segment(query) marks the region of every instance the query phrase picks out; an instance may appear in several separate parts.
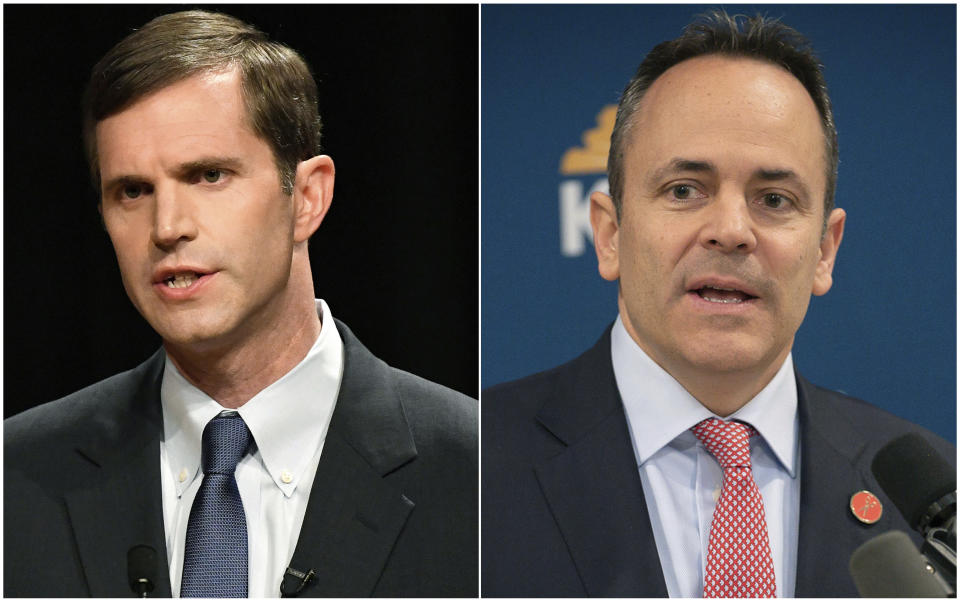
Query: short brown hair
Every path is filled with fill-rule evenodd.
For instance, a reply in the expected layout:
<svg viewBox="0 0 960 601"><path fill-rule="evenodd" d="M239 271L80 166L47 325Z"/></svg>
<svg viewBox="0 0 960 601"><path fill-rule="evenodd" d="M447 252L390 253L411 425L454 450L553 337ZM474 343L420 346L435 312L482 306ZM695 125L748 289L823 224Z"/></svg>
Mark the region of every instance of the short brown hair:
<svg viewBox="0 0 960 601"><path fill-rule="evenodd" d="M272 148L284 191L291 194L297 163L320 153L321 122L318 114L316 84L305 61L292 49L269 40L263 32L231 16L199 10L192 10L163 15L152 20L114 46L94 67L84 96L83 109L83 132L85 148L94 183L99 188L99 166L95 131L97 123L122 111L144 96L196 74L238 67L250 128Z"/></svg>
<svg viewBox="0 0 960 601"><path fill-rule="evenodd" d="M838 166L838 149L837 134L826 84L821 71L822 67L813 53L808 40L797 31L777 21L758 15L752 18L739 15L732 17L722 10L714 10L688 25L680 37L660 43L650 51L625 89L620 99L610 145L607 167L610 191L619 221L622 210L623 176L623 159L628 136L634 116L645 93L657 78L670 68L687 59L712 54L754 58L781 66L799 80L810 95L818 111L825 138L825 157L827 165L825 197L825 220L833 208Z"/></svg>

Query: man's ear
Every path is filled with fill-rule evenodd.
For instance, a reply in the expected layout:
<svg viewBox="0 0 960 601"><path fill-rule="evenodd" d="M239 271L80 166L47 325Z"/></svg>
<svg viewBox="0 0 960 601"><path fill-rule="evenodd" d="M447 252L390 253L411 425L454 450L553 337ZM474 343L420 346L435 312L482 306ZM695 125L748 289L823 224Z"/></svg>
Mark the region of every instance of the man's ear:
<svg viewBox="0 0 960 601"><path fill-rule="evenodd" d="M333 196L335 170L333 160L328 155L319 155L298 163L295 177L293 195L295 215L294 228L294 241L298 243L307 241L318 228L331 205Z"/></svg>
<svg viewBox="0 0 960 601"><path fill-rule="evenodd" d="M836 208L830 214L823 237L820 243L820 258L816 268L812 291L812 295L821 296L827 293L832 285L832 274L837 254L843 236L846 215L843 209Z"/></svg>
<svg viewBox="0 0 960 601"><path fill-rule="evenodd" d="M619 228L615 207L612 198L607 194L600 192L593 192L590 197L590 219L592 227L595 250L597 255L599 273L605 280L614 281L619 278L618 240Z"/></svg>

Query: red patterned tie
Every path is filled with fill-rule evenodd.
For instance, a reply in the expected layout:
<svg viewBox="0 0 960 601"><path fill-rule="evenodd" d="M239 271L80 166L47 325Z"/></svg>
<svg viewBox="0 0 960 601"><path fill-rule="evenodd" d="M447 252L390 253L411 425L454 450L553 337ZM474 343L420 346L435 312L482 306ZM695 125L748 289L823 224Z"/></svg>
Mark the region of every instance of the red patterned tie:
<svg viewBox="0 0 960 601"><path fill-rule="evenodd" d="M761 494L752 476L749 439L757 434L755 429L745 423L708 418L691 429L705 447L717 460L723 470L723 484L721 494L715 508L710 534L703 597L717 598L775 597L775 577Z"/></svg>

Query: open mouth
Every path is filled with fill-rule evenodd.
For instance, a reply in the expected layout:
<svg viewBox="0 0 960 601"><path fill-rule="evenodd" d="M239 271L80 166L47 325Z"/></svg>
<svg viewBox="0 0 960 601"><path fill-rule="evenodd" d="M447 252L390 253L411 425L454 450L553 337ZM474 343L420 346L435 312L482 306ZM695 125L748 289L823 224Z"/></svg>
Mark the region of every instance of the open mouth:
<svg viewBox="0 0 960 601"><path fill-rule="evenodd" d="M709 302L724 304L737 304L749 301L758 297L751 295L740 290L729 288L724 288L708 285L702 287L691 291L695 293L701 298Z"/></svg>
<svg viewBox="0 0 960 601"><path fill-rule="evenodd" d="M172 275L163 280L163 283L169 288L187 288L195 283L204 274L199 274L195 272L186 272Z"/></svg>

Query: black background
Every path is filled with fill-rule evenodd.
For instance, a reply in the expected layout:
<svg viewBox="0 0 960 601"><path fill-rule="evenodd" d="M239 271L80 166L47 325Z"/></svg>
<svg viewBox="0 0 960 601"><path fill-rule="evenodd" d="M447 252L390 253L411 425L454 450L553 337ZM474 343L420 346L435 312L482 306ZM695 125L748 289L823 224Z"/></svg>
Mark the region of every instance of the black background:
<svg viewBox="0 0 960 601"><path fill-rule="evenodd" d="M478 6L217 6L211 8L247 21L303 55L319 83L324 152L334 157L337 173L333 206L309 245L317 295L328 302L334 315L348 324L369 349L388 363L477 397L478 380ZM4 416L53 399L141 363L161 342L127 299L109 240L100 223L80 139L80 98L92 65L120 39L155 16L195 6L8 6L4 6L4 277Z"/></svg>

